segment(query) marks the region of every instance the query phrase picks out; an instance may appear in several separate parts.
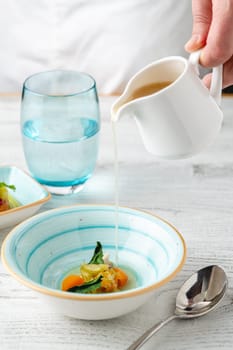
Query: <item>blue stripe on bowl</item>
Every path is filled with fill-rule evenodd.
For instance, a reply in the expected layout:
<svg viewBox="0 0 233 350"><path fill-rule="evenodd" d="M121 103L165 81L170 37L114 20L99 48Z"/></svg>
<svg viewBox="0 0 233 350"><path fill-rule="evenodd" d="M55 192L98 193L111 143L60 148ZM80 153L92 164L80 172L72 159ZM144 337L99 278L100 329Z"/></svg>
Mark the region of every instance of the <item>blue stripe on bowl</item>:
<svg viewBox="0 0 233 350"><path fill-rule="evenodd" d="M67 230L62 231L54 235L49 237L46 239L42 241L33 248L28 255L25 266L26 272L27 274L28 272L28 266L30 262L30 260L32 256L40 247L44 245L49 241L56 239L58 237L71 233L75 231L80 231L96 229L113 229L116 227L112 225L102 225L100 226L86 226L84 227ZM166 256L168 262L169 256L167 251L163 244L159 241L148 234L142 231L133 229L135 230L132 231L129 227L119 226L118 229L121 230L130 231L141 234L142 235L149 238L155 243L159 246ZM15 246L14 254L16 255L17 253L17 246ZM77 251L85 250L85 248L77 248ZM139 252L135 250L131 251L139 254ZM147 257L141 254L140 254L142 256ZM94 245L91 247L94 248Z"/></svg>
<svg viewBox="0 0 233 350"><path fill-rule="evenodd" d="M51 217L51 213L42 213L41 216L42 216L39 221L38 217L36 217L36 222L29 223L25 223L25 227L22 230L21 234L16 241L15 245L17 246L20 242L24 235L30 232L30 228L31 229L39 224L46 222L47 220L51 220L51 218L55 218L59 216L64 215L62 216L69 215L74 213L87 212L92 212L101 211L105 212L107 211L115 213L115 208L113 207L105 207L101 208L85 208L79 209L75 208L72 210L64 208L63 208L60 213L59 211L55 213ZM166 223L146 213L134 212L134 209L130 209L120 208L119 213L125 214L126 213L130 214L132 216L137 217L141 217L148 220L149 221L154 222L159 226L166 230L166 231L170 233L174 233L172 228ZM115 227L115 225L112 226Z"/></svg>

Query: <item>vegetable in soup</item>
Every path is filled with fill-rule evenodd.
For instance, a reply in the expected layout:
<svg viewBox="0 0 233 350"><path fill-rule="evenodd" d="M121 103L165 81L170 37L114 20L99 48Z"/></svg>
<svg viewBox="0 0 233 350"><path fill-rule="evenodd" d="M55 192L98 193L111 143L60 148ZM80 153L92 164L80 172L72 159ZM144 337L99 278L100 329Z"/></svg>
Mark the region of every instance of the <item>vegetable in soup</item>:
<svg viewBox="0 0 233 350"><path fill-rule="evenodd" d="M104 293L115 292L119 291L124 287L125 287L128 281L128 276L123 270L118 267L114 266L112 262L108 261L108 258L104 258L102 246L98 241L93 255L89 263L82 264L80 267L80 274L71 274L64 278L61 288L63 291L67 291L75 293Z"/></svg>

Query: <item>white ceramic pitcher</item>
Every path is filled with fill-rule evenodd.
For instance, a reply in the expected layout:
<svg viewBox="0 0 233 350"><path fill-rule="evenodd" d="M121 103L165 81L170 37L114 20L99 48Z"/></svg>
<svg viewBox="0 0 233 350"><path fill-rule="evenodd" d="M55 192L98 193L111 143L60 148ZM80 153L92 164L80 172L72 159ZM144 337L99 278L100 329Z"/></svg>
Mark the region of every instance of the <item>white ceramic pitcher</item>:
<svg viewBox="0 0 233 350"><path fill-rule="evenodd" d="M147 150L151 153L157 156L169 159L185 158L196 154L204 149L211 144L216 137L221 127L223 116L220 106L222 85L222 66L214 68L210 91L205 87L199 76L198 64L200 55L200 51L196 51L190 55L189 60L179 56L171 56L154 62L148 65L137 73L128 83L123 94L116 101L112 107L112 121L115 122L126 115L134 117L139 128L142 139ZM170 85L159 91L149 95L130 100L130 98L135 90L143 86L157 82L163 82L166 81L173 81Z"/></svg>

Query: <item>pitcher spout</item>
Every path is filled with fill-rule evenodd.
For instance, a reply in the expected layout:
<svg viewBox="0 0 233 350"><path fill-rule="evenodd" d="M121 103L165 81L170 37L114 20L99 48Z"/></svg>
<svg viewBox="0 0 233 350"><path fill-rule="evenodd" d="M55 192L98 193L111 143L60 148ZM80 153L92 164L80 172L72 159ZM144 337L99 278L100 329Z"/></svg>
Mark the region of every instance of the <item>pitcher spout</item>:
<svg viewBox="0 0 233 350"><path fill-rule="evenodd" d="M113 104L111 110L111 119L113 122L117 122L123 115L128 114L126 115L130 114L130 113L131 107L130 109L131 103L129 103L129 98L128 94L124 94L118 98Z"/></svg>

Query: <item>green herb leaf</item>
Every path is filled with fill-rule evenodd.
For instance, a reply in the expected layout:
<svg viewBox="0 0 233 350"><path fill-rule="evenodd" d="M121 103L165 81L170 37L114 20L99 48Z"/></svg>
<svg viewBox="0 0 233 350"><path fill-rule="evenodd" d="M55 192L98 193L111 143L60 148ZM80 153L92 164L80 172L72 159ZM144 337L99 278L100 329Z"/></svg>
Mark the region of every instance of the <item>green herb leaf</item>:
<svg viewBox="0 0 233 350"><path fill-rule="evenodd" d="M5 187L11 189L15 191L16 189L17 188L13 185L9 185L3 182L0 182L0 187Z"/></svg>
<svg viewBox="0 0 233 350"><path fill-rule="evenodd" d="M93 255L89 263L87 264L102 264L104 263L103 256L103 252L101 243L98 241L97 240L97 244Z"/></svg>
<svg viewBox="0 0 233 350"><path fill-rule="evenodd" d="M73 287L67 290L67 291L75 293L84 293L82 294L90 293L95 291L102 286L101 285L102 276L99 276L99 277L83 284L79 286Z"/></svg>

